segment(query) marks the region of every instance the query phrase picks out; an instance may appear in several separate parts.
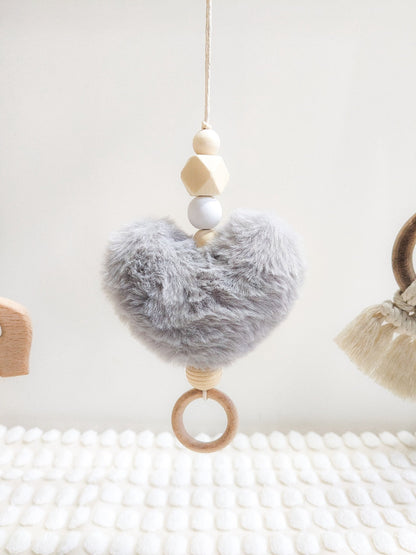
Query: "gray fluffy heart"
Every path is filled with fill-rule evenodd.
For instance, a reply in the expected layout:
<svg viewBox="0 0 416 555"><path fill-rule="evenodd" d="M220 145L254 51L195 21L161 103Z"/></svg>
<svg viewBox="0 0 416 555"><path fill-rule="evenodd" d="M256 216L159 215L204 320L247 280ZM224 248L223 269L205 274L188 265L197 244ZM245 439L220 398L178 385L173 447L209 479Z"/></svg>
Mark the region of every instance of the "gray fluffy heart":
<svg viewBox="0 0 416 555"><path fill-rule="evenodd" d="M133 334L167 360L204 369L223 367L251 350L278 324L286 317L296 298L304 273L304 263L299 253L297 237L283 221L270 214L247 211L236 211L206 247L197 248L192 238L167 219L138 221L125 227L112 236L105 258L104 275L104 289L112 300L121 319L128 324Z"/></svg>

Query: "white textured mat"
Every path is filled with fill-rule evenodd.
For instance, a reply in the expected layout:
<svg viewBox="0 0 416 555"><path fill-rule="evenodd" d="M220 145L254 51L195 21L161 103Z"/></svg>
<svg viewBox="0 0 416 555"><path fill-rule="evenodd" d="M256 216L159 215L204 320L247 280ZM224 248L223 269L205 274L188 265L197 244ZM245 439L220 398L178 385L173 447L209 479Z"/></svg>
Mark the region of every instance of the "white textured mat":
<svg viewBox="0 0 416 555"><path fill-rule="evenodd" d="M101 434L71 430L65 432L0 428L0 553L35 553L43 555L62 553L165 555L210 555L318 554L331 553L377 554L416 553L416 436L410 432L354 435L281 433L245 435L239 434L231 447L222 452L209 455L194 454L178 446L170 433L161 434L107 431Z"/></svg>

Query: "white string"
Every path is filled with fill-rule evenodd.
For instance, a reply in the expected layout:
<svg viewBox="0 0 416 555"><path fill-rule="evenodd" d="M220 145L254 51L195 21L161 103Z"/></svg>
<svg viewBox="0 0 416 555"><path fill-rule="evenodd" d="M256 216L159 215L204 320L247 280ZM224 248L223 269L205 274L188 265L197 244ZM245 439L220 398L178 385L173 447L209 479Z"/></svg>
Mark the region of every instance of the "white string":
<svg viewBox="0 0 416 555"><path fill-rule="evenodd" d="M205 99L204 120L202 123L202 129L210 129L211 127L209 122L210 116L210 97L211 75L211 47L212 25L212 0L206 0L206 17L205 40Z"/></svg>

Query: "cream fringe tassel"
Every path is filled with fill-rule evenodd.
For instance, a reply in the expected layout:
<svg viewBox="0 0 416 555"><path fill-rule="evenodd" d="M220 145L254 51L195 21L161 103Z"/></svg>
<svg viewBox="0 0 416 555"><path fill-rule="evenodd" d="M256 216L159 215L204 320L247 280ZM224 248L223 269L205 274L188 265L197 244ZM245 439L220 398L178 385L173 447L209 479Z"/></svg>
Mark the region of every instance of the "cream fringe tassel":
<svg viewBox="0 0 416 555"><path fill-rule="evenodd" d="M416 280L403 293L397 292L394 297L393 302L387 301L380 305L375 305L366 309L339 334L335 340L338 345L358 367L362 371L379 383L401 397L416 399Z"/></svg>

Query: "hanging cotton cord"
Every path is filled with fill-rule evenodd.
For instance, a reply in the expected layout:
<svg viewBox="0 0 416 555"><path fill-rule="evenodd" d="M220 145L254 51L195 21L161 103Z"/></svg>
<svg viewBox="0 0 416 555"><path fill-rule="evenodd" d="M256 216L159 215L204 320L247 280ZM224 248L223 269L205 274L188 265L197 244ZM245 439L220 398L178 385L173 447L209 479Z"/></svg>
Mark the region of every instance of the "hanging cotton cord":
<svg viewBox="0 0 416 555"><path fill-rule="evenodd" d="M209 122L210 116L210 96L211 74L211 48L212 26L212 0L206 0L206 17L205 40L205 99L204 120L202 123L202 129L210 129L211 127Z"/></svg>

